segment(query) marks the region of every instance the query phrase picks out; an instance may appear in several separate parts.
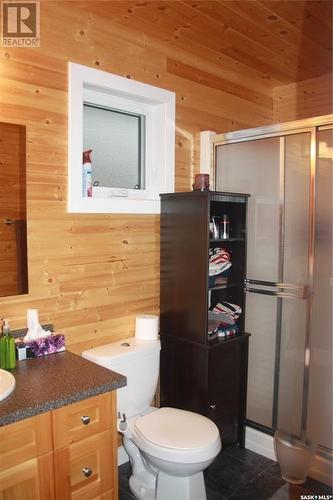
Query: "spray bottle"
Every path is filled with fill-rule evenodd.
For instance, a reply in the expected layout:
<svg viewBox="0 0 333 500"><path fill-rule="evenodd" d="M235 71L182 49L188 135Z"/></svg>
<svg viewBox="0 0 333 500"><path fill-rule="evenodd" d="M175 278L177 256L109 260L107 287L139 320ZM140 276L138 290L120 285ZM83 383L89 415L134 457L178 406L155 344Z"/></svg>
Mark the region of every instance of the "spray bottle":
<svg viewBox="0 0 333 500"><path fill-rule="evenodd" d="M92 150L87 150L83 152L83 156L82 179L82 196L85 197L92 197L92 167L91 156Z"/></svg>

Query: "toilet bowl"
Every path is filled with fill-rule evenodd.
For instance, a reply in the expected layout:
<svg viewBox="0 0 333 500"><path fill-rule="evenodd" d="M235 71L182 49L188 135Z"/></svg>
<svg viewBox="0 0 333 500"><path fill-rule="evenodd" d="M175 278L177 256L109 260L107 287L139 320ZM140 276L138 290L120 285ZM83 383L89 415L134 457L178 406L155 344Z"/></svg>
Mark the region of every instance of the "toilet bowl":
<svg viewBox="0 0 333 500"><path fill-rule="evenodd" d="M192 412L174 408L153 408L149 406L156 388L158 378L160 341L144 341L131 338L96 348L83 352L82 356L96 363L119 372L127 377L127 386L117 391L117 406L122 418L118 420L118 429L123 435L123 444L131 462L132 474L129 481L130 489L139 500L206 500L206 495L203 474L203 470L210 465L221 449L221 443L218 429L214 423L206 417Z"/></svg>
<svg viewBox="0 0 333 500"><path fill-rule="evenodd" d="M124 446L130 457L134 473L130 481L131 491L141 500L151 499L166 500L204 500L206 496L203 475L203 470L210 465L221 449L221 444L218 430L215 424L205 417L192 412L171 408L160 408L143 416L135 417L129 423L128 428L124 433ZM140 463L142 456L144 460L144 469ZM128 448L129 440L132 444Z"/></svg>

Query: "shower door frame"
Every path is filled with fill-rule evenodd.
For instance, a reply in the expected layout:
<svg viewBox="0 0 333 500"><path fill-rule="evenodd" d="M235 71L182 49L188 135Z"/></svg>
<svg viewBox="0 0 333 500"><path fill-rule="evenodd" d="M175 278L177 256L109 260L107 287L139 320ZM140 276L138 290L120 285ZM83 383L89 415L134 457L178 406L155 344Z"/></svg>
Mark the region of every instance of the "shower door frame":
<svg viewBox="0 0 333 500"><path fill-rule="evenodd" d="M308 277L303 296L306 301L306 325L304 339L304 369L302 393L302 403L300 429L300 439L304 438L306 434L310 370L310 326L312 302L314 255L315 221L315 191L317 152L317 131L332 127L333 121L333 114L313 118L271 125L215 135L212 140L211 163L210 173L211 177L211 184L216 188L217 147L237 143L248 142L275 137L280 137L279 165L280 175L279 198L279 233L278 282L270 284L280 290L276 292L267 291L267 295L277 296L277 302L275 344L275 357L272 411L272 428L247 420L248 425L268 434L273 434L277 426L280 354L281 344L281 317L283 296L293 298L287 283L283 283L284 241L284 211L285 189L284 181L285 167L285 138L289 135L304 133L310 133L310 166L309 189L308 248ZM256 291L252 288L248 289L250 284L260 285L261 283L254 280L245 280L245 291ZM285 287L285 292L280 291Z"/></svg>

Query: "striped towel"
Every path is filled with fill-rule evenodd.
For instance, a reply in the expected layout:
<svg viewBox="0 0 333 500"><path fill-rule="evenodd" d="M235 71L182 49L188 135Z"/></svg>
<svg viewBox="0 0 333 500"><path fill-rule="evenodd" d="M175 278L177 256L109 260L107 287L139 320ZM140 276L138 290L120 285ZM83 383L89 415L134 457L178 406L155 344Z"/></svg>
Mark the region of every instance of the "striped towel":
<svg viewBox="0 0 333 500"><path fill-rule="evenodd" d="M209 248L209 276L215 276L220 274L224 272L230 268L232 264L230 255L228 251L221 247Z"/></svg>
<svg viewBox="0 0 333 500"><path fill-rule="evenodd" d="M235 324L239 317L242 312L242 310L240 306L239 305L230 303L223 301L224 302L217 303L211 312L215 314L218 314L219 319L224 322L228 324Z"/></svg>

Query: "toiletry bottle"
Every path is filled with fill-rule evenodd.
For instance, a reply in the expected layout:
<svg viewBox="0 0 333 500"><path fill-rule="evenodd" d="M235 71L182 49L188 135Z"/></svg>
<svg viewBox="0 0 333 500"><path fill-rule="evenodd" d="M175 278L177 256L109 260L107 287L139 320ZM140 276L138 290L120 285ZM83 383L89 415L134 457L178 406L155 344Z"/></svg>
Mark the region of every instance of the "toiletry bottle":
<svg viewBox="0 0 333 500"><path fill-rule="evenodd" d="M16 364L15 340L11 334L8 320L5 320L2 330L1 344L0 353L0 360L1 368L10 370L15 368Z"/></svg>
<svg viewBox="0 0 333 500"><path fill-rule="evenodd" d="M3 319L1 319L1 325L0 344L0 368L4 369L6 365L6 339L3 333L3 329L4 323Z"/></svg>
<svg viewBox="0 0 333 500"><path fill-rule="evenodd" d="M229 220L228 215L222 215L221 232L220 236L222 240L223 238L224 240L229 239L230 235L230 224Z"/></svg>
<svg viewBox="0 0 333 500"><path fill-rule="evenodd" d="M82 196L85 197L92 197L92 169L91 156L92 150L87 150L83 152L83 156L82 179Z"/></svg>
<svg viewBox="0 0 333 500"><path fill-rule="evenodd" d="M220 216L212 216L213 228L213 239L219 239L220 235Z"/></svg>

